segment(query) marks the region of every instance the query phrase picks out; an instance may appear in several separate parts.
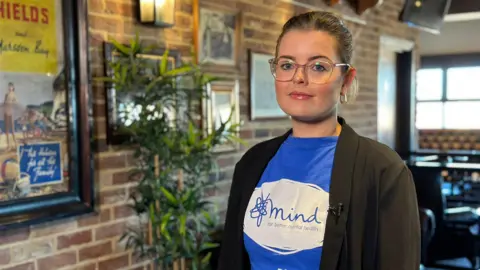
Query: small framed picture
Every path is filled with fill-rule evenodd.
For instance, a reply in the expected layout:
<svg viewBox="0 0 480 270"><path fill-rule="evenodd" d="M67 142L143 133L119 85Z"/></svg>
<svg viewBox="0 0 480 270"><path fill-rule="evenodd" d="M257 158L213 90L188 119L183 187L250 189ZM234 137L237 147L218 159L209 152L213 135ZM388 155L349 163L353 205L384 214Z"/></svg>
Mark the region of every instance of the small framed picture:
<svg viewBox="0 0 480 270"><path fill-rule="evenodd" d="M238 11L201 6L196 8L195 16L198 23L194 29L196 50L198 64L204 65L213 69L224 70L224 68L232 68L237 69L239 66L239 56L242 33L241 19L241 15Z"/></svg>
<svg viewBox="0 0 480 270"><path fill-rule="evenodd" d="M230 81L215 81L207 85L207 95L209 98L205 99L203 104L204 114L204 124L207 131L211 132L219 128L222 122L226 122L231 115L231 118L229 124L237 124L240 122L239 99L239 84L238 80L234 80ZM223 152L234 151L238 149L238 144L236 143L226 141L214 149L214 152ZM229 127L227 124L227 130Z"/></svg>
<svg viewBox="0 0 480 270"><path fill-rule="evenodd" d="M275 56L266 53L249 50L249 92L250 98L249 102L250 114L250 120L263 120L286 119L288 118L287 114L279 107L276 97L275 86L275 80L271 72L270 65L268 61Z"/></svg>

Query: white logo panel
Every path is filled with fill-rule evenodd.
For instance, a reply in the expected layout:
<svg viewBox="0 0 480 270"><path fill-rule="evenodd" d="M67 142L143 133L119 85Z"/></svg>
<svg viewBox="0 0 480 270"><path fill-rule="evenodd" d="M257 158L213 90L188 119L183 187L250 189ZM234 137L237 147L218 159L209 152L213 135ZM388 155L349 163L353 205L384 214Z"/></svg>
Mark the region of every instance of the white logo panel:
<svg viewBox="0 0 480 270"><path fill-rule="evenodd" d="M278 181L265 183L259 188L255 189L250 200L245 216L244 223L244 232L260 246L276 253L285 255L294 253L323 246L323 242L329 201L329 194L318 186L311 184L302 183L287 179L282 179Z"/></svg>

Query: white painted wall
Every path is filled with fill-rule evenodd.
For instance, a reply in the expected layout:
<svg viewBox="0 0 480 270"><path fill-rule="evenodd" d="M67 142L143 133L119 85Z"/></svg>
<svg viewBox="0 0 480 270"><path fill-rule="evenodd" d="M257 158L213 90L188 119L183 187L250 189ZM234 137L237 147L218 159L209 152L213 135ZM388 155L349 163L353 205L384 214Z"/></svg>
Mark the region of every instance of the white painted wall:
<svg viewBox="0 0 480 270"><path fill-rule="evenodd" d="M469 20L471 21L449 22L445 22L441 30L440 35L436 35L421 31L419 45L420 55L433 55L452 54L480 52L480 20Z"/></svg>

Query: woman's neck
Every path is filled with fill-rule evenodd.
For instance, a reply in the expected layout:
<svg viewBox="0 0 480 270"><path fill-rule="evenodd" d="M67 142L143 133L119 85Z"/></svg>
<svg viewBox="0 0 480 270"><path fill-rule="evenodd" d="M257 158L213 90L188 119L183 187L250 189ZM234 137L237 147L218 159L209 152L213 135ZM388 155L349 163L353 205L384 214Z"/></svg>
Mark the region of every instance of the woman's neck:
<svg viewBox="0 0 480 270"><path fill-rule="evenodd" d="M339 136L341 131L341 126L338 122L336 116L331 116L319 122L311 123L298 121L292 118L292 124L293 130L292 135L295 137L302 137L306 138L311 137L322 137L335 136Z"/></svg>

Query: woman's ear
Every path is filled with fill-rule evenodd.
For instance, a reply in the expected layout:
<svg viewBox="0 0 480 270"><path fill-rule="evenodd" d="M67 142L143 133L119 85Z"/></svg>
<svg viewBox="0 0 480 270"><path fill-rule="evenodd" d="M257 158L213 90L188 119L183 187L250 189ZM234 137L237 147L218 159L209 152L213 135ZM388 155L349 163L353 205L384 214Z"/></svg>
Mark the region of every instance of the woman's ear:
<svg viewBox="0 0 480 270"><path fill-rule="evenodd" d="M341 91L341 95L346 95L355 79L356 75L357 72L355 68L351 67L350 67L344 77Z"/></svg>

